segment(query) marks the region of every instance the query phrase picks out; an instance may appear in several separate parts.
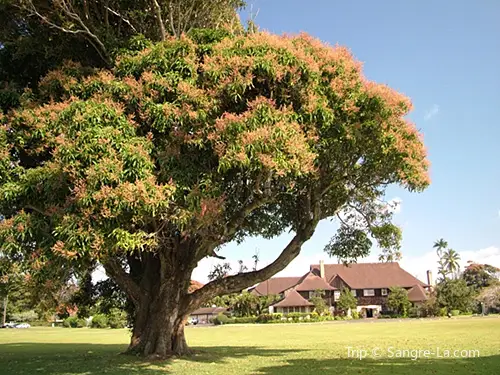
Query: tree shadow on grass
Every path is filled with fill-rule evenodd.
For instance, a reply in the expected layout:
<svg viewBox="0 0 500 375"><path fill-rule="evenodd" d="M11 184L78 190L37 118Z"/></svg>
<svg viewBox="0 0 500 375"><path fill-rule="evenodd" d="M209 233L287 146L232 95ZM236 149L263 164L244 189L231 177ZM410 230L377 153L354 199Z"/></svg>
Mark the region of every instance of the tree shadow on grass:
<svg viewBox="0 0 500 375"><path fill-rule="evenodd" d="M11 343L7 344L0 344L0 375L22 375L43 374L60 375L64 374L87 375L107 374L112 375L136 374L147 375L162 375L170 373L170 366L173 359L162 361L148 361L143 358L119 354L125 351L126 345L99 344L49 343ZM230 358L244 358L249 356L266 357L275 357L295 352L296 350L271 349L255 347L231 346L219 346L215 347L193 347L195 354L191 356L182 358L182 360L204 363L223 363Z"/></svg>
<svg viewBox="0 0 500 375"><path fill-rule="evenodd" d="M357 359L343 359L339 358L325 359L294 359L288 360L286 364L282 365L266 367L265 365L251 374L256 375L282 375L326 374L349 375L359 374L382 375L424 375L428 374L437 375L489 375L500 374L500 355L495 355L486 357L470 358L421 358L414 360L407 358L392 358L370 359L366 358L361 360Z"/></svg>

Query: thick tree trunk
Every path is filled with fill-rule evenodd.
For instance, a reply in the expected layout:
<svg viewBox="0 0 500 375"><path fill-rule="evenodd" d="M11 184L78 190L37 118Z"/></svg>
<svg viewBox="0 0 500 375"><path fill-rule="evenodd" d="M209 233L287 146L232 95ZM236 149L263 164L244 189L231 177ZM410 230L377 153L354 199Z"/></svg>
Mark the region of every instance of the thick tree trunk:
<svg viewBox="0 0 500 375"><path fill-rule="evenodd" d="M184 292L183 288L179 288L179 284L174 282L164 283L158 282L151 290L153 291L144 295L136 308L135 319L131 341L127 352L131 353L160 359L169 357L173 355L179 356L192 354L186 342L184 334L184 328L189 312L187 308L187 296Z"/></svg>
<svg viewBox="0 0 500 375"><path fill-rule="evenodd" d="M8 299L8 295L6 295L3 300L3 311L2 322L2 326L5 326L6 322L7 312Z"/></svg>

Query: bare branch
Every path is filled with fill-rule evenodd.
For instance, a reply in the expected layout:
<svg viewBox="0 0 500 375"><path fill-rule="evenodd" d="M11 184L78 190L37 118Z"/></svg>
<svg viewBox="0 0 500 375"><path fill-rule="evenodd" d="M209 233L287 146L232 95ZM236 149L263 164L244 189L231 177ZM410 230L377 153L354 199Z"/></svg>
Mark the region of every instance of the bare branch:
<svg viewBox="0 0 500 375"><path fill-rule="evenodd" d="M170 24L172 32L173 35L177 37L177 36L174 23L173 8L172 4L170 2L169 7L169 12Z"/></svg>
<svg viewBox="0 0 500 375"><path fill-rule="evenodd" d="M348 223L345 222L337 212L337 216L336 214L337 217L343 225L348 226L349 226Z"/></svg>
<svg viewBox="0 0 500 375"><path fill-rule="evenodd" d="M105 9L111 13L118 17L124 22L135 32L137 32L136 28L131 24L131 22L122 15L116 11L107 6L104 6Z"/></svg>
<svg viewBox="0 0 500 375"><path fill-rule="evenodd" d="M76 30L69 29L53 22L46 16L40 13L31 0L29 0L25 3L27 4L25 9L32 13L32 15L36 16L39 18L50 27L54 28L63 32L75 35L83 34L97 51L106 64L109 64L109 60L107 56L107 49L101 40L89 29L85 23L66 0L60 0L54 3L63 13L64 15L77 22L81 28Z"/></svg>
<svg viewBox="0 0 500 375"><path fill-rule="evenodd" d="M161 40L164 41L166 40L166 32L162 17L161 10L161 8L157 0L152 0L155 11L155 15L157 20L160 31Z"/></svg>

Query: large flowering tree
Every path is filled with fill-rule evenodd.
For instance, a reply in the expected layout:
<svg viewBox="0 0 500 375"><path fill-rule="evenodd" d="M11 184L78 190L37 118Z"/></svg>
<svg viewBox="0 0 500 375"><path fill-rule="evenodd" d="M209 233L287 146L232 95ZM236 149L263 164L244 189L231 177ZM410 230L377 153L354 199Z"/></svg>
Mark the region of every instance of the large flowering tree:
<svg viewBox="0 0 500 375"><path fill-rule="evenodd" d="M330 47L306 35L289 37L260 33L238 36L199 30L185 36L131 50L119 57L112 69L88 71L70 63L47 75L39 84L38 90L24 94L22 107L4 115L0 132L0 211L6 218L0 225L1 250L25 265L32 281L63 280L77 270L87 268L97 260L135 305L135 319L129 351L149 355L185 354L189 351L184 336L184 323L189 313L216 295L239 291L274 275L292 261L313 233L319 221L339 214L343 224L327 250L344 260L366 255L372 237L378 241L388 260L397 254L400 236L381 200L387 184L397 184L416 192L428 186L426 153L416 127L404 118L411 108L409 99L387 87L364 79L360 65L344 47ZM202 258L217 256L217 249L226 243L256 235L270 238L290 229L295 235L272 263L260 269L215 280L194 291L189 288L192 272Z"/></svg>

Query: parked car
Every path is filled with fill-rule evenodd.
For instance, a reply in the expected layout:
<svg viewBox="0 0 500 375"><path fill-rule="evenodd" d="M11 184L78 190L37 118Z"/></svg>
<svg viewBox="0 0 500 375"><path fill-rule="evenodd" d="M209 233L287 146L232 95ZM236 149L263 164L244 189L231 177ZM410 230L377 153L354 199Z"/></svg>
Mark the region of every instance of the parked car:
<svg viewBox="0 0 500 375"><path fill-rule="evenodd" d="M188 324L197 325L199 322L197 318L190 317L188 320Z"/></svg>
<svg viewBox="0 0 500 375"><path fill-rule="evenodd" d="M8 323L4 323L6 324L1 327L3 328L16 328L14 327L18 324L14 322L6 322Z"/></svg>
<svg viewBox="0 0 500 375"><path fill-rule="evenodd" d="M24 329L32 327L29 325L31 324L25 323L19 323L21 324L17 324L13 327L19 329Z"/></svg>

